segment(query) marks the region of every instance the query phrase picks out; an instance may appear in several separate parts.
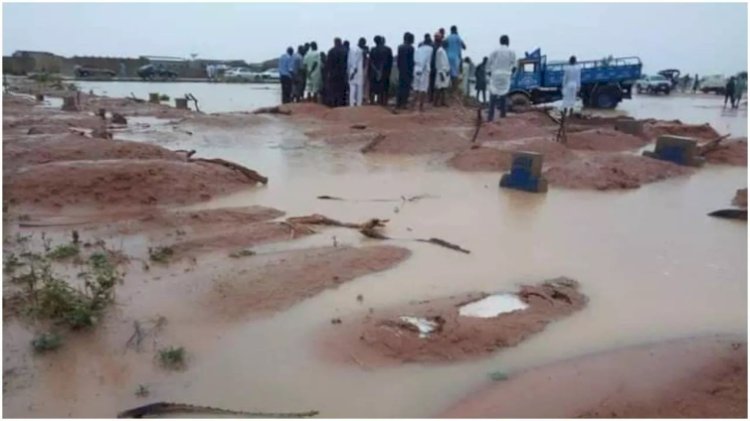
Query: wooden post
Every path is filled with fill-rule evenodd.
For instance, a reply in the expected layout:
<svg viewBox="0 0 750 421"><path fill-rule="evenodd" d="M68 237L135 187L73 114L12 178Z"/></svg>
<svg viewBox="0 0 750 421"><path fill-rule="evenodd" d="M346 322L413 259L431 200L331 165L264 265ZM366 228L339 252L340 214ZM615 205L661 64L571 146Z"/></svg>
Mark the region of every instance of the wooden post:
<svg viewBox="0 0 750 421"><path fill-rule="evenodd" d="M178 109L188 109L188 102L187 98L175 98L175 107Z"/></svg>
<svg viewBox="0 0 750 421"><path fill-rule="evenodd" d="M160 102L160 97L159 93L149 93L149 101L150 103L159 104Z"/></svg>

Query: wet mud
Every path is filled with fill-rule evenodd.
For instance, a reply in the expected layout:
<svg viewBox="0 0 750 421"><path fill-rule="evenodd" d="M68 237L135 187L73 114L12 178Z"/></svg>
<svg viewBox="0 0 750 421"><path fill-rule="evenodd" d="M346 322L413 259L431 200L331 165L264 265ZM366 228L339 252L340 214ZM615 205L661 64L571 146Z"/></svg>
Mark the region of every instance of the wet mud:
<svg viewBox="0 0 750 421"><path fill-rule="evenodd" d="M515 346L530 336L543 330L549 323L578 311L586 305L587 297L580 292L578 283L572 279L561 277L536 285L524 285L517 291L510 294L526 305L522 308L483 317L463 314L462 308L490 297L489 293L468 293L451 297L413 302L396 308L375 311L358 318L346 321L344 326L333 325L326 334L325 350L333 359L353 362L370 367L403 363L426 362L449 362L482 357L504 348Z"/></svg>

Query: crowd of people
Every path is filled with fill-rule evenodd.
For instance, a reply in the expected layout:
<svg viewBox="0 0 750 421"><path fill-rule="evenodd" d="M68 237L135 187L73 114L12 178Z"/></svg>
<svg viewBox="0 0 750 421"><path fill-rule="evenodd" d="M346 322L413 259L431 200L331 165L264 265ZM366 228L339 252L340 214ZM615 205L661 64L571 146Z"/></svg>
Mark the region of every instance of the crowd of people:
<svg viewBox="0 0 750 421"><path fill-rule="evenodd" d="M474 87L477 99L486 104L488 87L490 92L488 120L493 119L495 107L499 107L501 117L505 117L505 97L509 90L517 56L509 47L510 40L506 34L500 37L499 47L475 67L471 59L462 57L466 46L456 26L452 26L448 35L442 27L434 34L426 33L415 48L415 35L407 31L403 36L403 42L398 46L395 57L384 36L378 35L373 38L373 46L369 47L365 38L360 38L355 46L337 37L333 42L333 46L327 53L319 51L316 42L299 45L296 51L291 47L279 58L279 71L282 87L282 103L297 102L305 100L319 102L332 107L347 106L359 106L365 103L384 105L395 95L396 108L407 108L410 103L421 110L427 100L437 107L447 106L449 93L461 92L470 96L470 78L475 77Z"/></svg>

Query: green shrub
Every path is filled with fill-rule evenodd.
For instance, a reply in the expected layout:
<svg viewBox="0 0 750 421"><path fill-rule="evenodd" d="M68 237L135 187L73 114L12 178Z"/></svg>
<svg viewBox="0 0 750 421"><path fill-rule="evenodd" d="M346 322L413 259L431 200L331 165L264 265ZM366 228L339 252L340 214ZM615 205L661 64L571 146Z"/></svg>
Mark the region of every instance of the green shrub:
<svg viewBox="0 0 750 421"><path fill-rule="evenodd" d="M59 334L55 333L42 333L34 338L31 342L31 344L35 352L39 353L43 353L54 350L58 349L62 344L62 338Z"/></svg>
<svg viewBox="0 0 750 421"><path fill-rule="evenodd" d="M173 347L169 346L171 347L160 349L158 353L159 360L163 368L171 369L174 370L184 368L185 364L185 360L186 354L184 347Z"/></svg>
<svg viewBox="0 0 750 421"><path fill-rule="evenodd" d="M47 252L47 257L54 260L63 260L78 255L80 251L78 245L74 243L70 243L57 246L48 253Z"/></svg>

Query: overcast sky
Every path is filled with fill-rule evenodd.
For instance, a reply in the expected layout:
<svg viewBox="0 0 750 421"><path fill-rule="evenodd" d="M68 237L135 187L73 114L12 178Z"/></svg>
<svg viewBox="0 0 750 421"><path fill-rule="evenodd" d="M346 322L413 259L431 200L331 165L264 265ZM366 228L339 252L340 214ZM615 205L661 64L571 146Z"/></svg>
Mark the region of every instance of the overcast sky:
<svg viewBox="0 0 750 421"><path fill-rule="evenodd" d="M539 46L549 59L564 59L573 53L581 59L597 59L611 54L615 56L638 56L644 61L644 72L654 72L666 68L676 68L692 73L734 73L747 68L747 4L452 4L245 4L151 4L143 3L121 4L34 4L4 3L3 8L3 54L8 55L18 49L48 51L65 56L80 55L122 56L165 55L186 57L195 52L200 58L239 59L255 62L276 57L288 46L315 40L327 51L335 35L355 42L358 37L365 36L371 45L373 35L382 34L395 51L405 30L416 34L418 39L426 32L434 33L439 27L457 26L468 47L467 53L476 61L497 46L499 35L507 33L518 56Z"/></svg>

